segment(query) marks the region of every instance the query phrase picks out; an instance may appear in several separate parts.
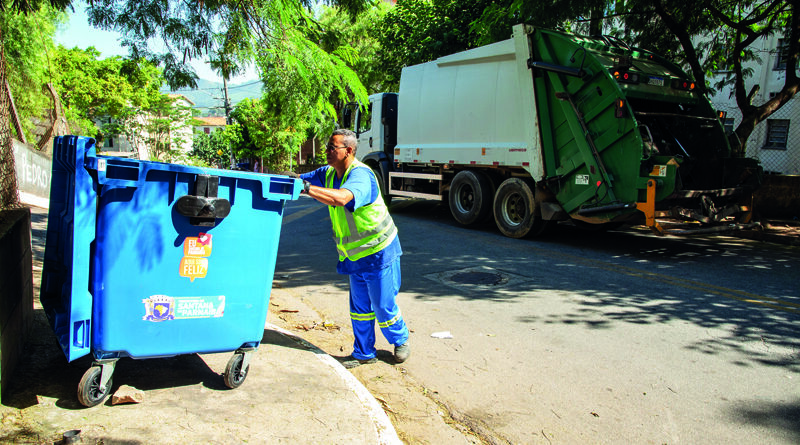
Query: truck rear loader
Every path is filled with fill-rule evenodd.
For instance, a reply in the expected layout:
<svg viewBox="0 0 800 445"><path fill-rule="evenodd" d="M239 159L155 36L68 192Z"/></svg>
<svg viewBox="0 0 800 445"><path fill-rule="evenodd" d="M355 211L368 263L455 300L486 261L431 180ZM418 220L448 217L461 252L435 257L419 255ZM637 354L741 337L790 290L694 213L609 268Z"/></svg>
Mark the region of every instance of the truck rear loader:
<svg viewBox="0 0 800 445"><path fill-rule="evenodd" d="M741 228L752 224L752 193L761 182L762 170L757 161L733 153L719 118L702 91L681 68L654 53L631 47L615 37L587 37L517 24L512 38L402 69L399 93L374 94L365 108L352 103L344 112L343 126L354 126L359 138L358 158L376 171L386 201L395 196L447 200L454 219L464 225L482 224L492 218L503 235L516 238L543 233L549 224L565 220L586 228L605 228L626 223L643 223L659 234L666 232L656 218L694 222L698 229Z"/></svg>

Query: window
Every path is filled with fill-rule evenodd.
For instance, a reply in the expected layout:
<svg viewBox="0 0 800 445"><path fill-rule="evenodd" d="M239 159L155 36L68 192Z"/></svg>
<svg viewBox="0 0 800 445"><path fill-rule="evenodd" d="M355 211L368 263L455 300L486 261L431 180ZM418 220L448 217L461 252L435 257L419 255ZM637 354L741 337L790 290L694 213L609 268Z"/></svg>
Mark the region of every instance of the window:
<svg viewBox="0 0 800 445"><path fill-rule="evenodd" d="M786 150L788 137L789 124L790 120L778 119L767 119L767 138L766 145L762 148L767 149L771 149Z"/></svg>
<svg viewBox="0 0 800 445"><path fill-rule="evenodd" d="M363 132L369 131L371 127L372 109L372 103L370 103L367 108L365 112L364 112L359 115L359 125L358 132L359 134Z"/></svg>
<svg viewBox="0 0 800 445"><path fill-rule="evenodd" d="M788 49L788 42L783 39L779 39L776 51L775 70L785 70L789 53Z"/></svg>

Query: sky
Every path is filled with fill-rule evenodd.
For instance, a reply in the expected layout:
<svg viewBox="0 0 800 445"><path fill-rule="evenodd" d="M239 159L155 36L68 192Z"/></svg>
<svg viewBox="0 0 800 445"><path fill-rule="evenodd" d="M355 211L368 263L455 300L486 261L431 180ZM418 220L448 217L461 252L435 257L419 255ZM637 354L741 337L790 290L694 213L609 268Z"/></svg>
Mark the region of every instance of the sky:
<svg viewBox="0 0 800 445"><path fill-rule="evenodd" d="M61 27L56 34L56 42L68 48L78 47L84 49L93 46L101 53L101 58L113 56L128 56L128 50L120 45L120 35L115 32L103 31L90 26L85 11L85 1L73 1L75 12L69 12L69 22ZM222 82L221 78L210 69L205 61L197 59L191 63L200 78L211 81ZM242 76L231 79L229 84L236 84L258 79L257 74L252 70Z"/></svg>

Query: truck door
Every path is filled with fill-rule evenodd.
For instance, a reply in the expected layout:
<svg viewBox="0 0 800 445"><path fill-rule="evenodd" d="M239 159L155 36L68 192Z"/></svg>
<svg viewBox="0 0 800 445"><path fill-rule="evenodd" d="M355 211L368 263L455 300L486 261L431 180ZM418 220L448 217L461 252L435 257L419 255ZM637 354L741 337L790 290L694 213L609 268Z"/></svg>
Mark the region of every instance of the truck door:
<svg viewBox="0 0 800 445"><path fill-rule="evenodd" d="M370 97L370 101L365 110L359 108L357 112L357 116L355 124L355 130L358 140L358 146L357 157L360 161L367 154L378 151L382 151L382 127L380 124L380 114L382 99L381 95L375 95ZM373 112L373 110L378 110L377 116ZM378 122L373 122L377 119Z"/></svg>

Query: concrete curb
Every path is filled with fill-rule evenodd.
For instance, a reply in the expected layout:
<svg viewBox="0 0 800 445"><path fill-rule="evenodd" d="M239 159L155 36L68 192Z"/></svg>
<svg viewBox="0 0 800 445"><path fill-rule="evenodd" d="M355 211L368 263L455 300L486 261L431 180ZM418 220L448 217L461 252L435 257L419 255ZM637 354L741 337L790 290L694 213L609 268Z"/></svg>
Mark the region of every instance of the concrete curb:
<svg viewBox="0 0 800 445"><path fill-rule="evenodd" d="M399 438L390 420L378 402L370 392L340 363L328 354L312 344L293 333L277 326L267 322L264 328L274 330L302 344L314 353L321 362L327 365L344 381L348 388L352 390L361 403L364 409L373 422L378 439L380 444L393 445L402 445L403 443Z"/></svg>

